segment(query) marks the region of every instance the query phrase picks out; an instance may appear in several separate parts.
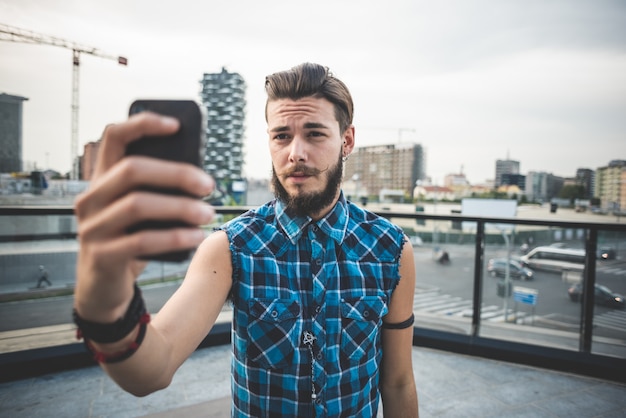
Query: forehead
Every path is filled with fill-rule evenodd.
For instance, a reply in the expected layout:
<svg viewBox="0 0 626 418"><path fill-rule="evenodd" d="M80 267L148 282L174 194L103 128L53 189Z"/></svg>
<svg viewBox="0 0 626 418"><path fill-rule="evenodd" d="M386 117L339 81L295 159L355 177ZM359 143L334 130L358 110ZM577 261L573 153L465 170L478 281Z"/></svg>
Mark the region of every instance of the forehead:
<svg viewBox="0 0 626 418"><path fill-rule="evenodd" d="M328 123L333 121L337 122L333 104L324 98L306 97L297 100L289 99L281 99L269 101L267 105L267 117L269 125L285 124L299 120L306 121L320 121L324 120Z"/></svg>

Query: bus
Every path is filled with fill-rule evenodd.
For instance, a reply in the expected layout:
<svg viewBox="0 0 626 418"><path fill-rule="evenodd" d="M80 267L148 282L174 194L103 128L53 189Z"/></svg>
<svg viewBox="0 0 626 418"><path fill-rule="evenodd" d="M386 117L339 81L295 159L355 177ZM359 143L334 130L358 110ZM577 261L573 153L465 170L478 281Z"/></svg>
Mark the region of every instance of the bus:
<svg viewBox="0 0 626 418"><path fill-rule="evenodd" d="M585 264L585 250L579 249L561 248L546 246L541 246L533 249L526 254L520 257L524 264L533 269L544 270L558 273L562 273L565 271L582 272Z"/></svg>

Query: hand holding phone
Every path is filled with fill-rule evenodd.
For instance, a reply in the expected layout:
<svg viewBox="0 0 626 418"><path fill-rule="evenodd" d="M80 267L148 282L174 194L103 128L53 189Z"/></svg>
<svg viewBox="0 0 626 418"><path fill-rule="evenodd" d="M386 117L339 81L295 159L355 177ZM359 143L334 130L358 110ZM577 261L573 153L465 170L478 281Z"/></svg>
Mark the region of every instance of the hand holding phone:
<svg viewBox="0 0 626 418"><path fill-rule="evenodd" d="M129 116L144 111L148 111L177 118L180 123L180 129L172 135L164 136L143 137L127 145L126 155L140 155L172 161L191 164L200 167L203 144L202 114L199 107L194 101L184 100L137 100L130 105ZM143 221L129 228L129 233L147 229L167 229L179 227L190 227L191 225L178 221ZM172 262L179 262L188 259L192 249L143 257L145 259ZM183 191L176 189L149 189L153 192L175 195L187 195ZM195 198L199 196L190 196Z"/></svg>

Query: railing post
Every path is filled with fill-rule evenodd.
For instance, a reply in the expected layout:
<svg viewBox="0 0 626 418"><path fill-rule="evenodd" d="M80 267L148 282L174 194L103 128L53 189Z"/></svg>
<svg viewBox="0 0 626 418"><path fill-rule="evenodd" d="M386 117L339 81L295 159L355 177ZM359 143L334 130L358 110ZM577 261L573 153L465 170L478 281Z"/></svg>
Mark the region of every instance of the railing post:
<svg viewBox="0 0 626 418"><path fill-rule="evenodd" d="M583 271L582 296L579 343L579 351L587 353L591 352L593 329L593 321L595 294L596 270L596 258L598 231L595 227L591 227L587 230L585 247L586 251L585 258L585 266Z"/></svg>
<svg viewBox="0 0 626 418"><path fill-rule="evenodd" d="M484 254L484 239L485 235L484 231L485 225L484 221L478 219L476 229L475 254L474 271L473 294L473 309L471 333L472 337L478 337L480 328L481 311L482 303L482 273Z"/></svg>

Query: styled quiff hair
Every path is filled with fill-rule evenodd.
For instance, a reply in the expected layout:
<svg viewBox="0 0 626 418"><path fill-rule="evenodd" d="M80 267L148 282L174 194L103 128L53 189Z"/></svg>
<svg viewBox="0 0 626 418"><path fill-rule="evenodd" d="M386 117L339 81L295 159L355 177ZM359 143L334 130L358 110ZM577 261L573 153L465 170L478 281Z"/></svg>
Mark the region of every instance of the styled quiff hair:
<svg viewBox="0 0 626 418"><path fill-rule="evenodd" d="M267 97L265 112L267 122L267 104L271 101L282 99L296 100L307 97L323 98L334 104L335 116L339 124L340 132L344 133L353 122L353 103L351 95L346 85L340 80L334 77L328 68L315 63L304 63L288 70L272 74L266 77L265 86Z"/></svg>

